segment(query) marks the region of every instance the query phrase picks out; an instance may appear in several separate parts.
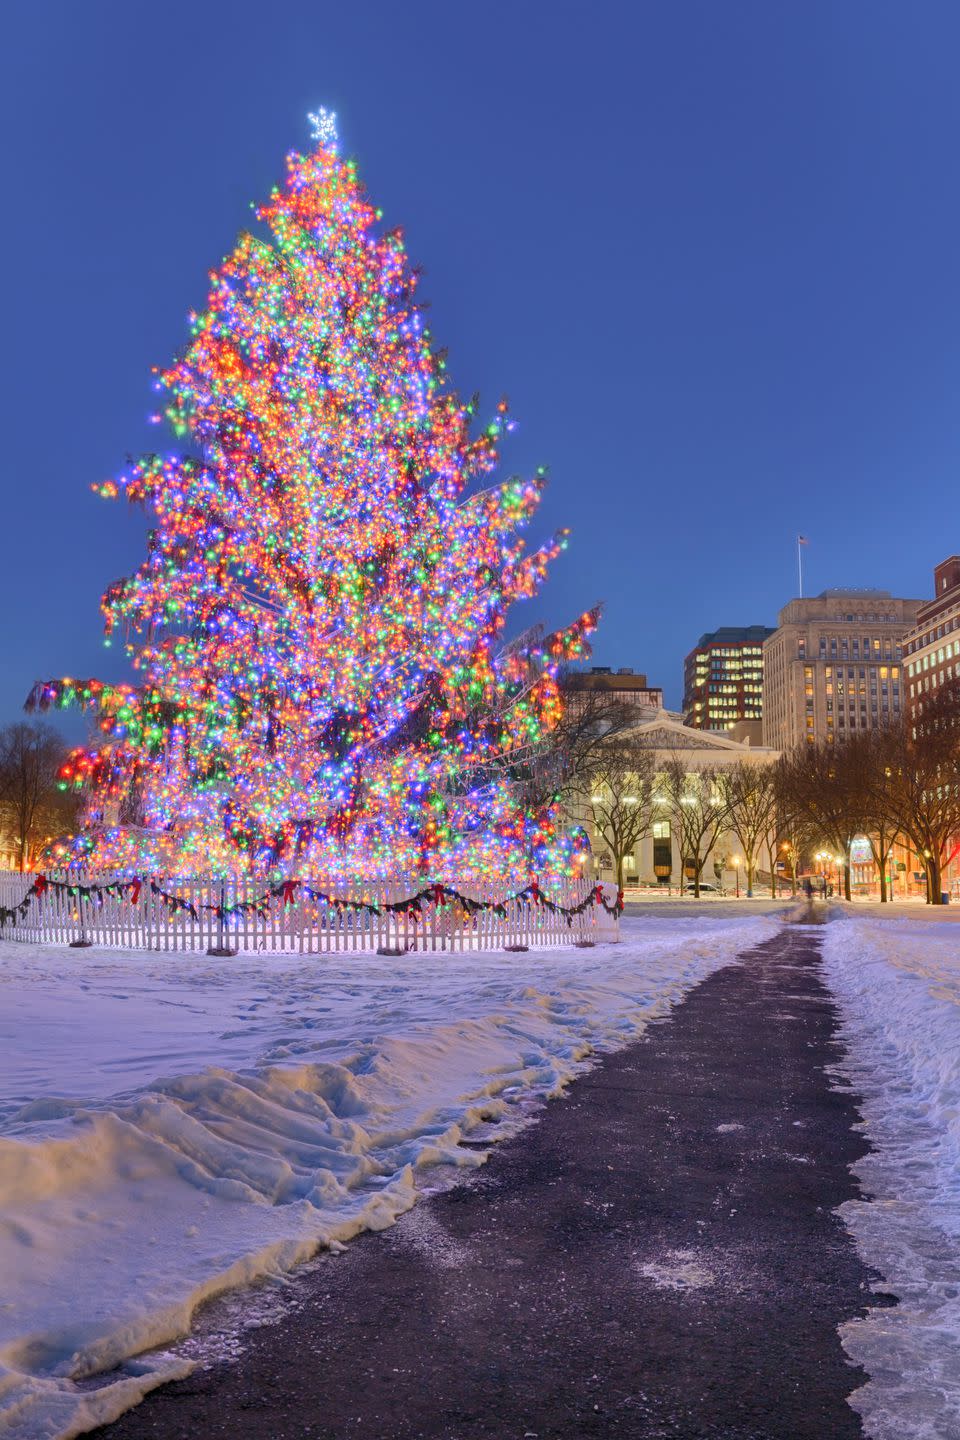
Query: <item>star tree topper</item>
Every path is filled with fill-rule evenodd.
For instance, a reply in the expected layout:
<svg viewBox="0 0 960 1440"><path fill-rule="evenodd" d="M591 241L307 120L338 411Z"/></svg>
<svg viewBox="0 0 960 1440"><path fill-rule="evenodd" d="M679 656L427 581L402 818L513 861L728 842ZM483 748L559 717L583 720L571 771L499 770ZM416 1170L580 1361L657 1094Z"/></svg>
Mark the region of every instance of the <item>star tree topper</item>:
<svg viewBox="0 0 960 1440"><path fill-rule="evenodd" d="M336 113L328 110L324 107L320 107L317 112L309 112L308 117L311 127L311 136L319 145L331 148L335 146L338 138L336 122Z"/></svg>

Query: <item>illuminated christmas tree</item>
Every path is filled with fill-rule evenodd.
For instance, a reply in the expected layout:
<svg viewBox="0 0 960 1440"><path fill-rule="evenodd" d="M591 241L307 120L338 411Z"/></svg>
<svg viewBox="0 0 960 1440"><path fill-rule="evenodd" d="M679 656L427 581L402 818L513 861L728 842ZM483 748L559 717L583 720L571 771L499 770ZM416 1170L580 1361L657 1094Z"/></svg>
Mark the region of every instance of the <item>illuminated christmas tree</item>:
<svg viewBox="0 0 960 1440"><path fill-rule="evenodd" d="M103 739L94 749L73 752L62 779L88 793L85 828L70 854L93 865L180 873L266 871L381 877L414 873L439 879L564 869L570 851L549 798L538 798L530 777L560 716L557 667L582 654L597 615L590 611L561 633L504 644L505 619L512 601L534 594L566 533L529 554L518 535L538 506L545 476L475 488L498 464L497 444L511 427L504 402L484 430L448 386L443 352L435 350L414 299L416 280L398 231L381 231L351 162L339 158L332 118L322 111L313 119L317 149L289 157L287 182L257 212L272 238L245 234L212 278L207 310L192 318L192 339L183 357L158 377L175 434L192 444L192 454L146 456L98 493L144 503L156 514L146 559L135 574L110 586L102 600L107 633L121 628L140 686L62 680L37 684L28 704L42 708L75 704L95 709Z"/></svg>

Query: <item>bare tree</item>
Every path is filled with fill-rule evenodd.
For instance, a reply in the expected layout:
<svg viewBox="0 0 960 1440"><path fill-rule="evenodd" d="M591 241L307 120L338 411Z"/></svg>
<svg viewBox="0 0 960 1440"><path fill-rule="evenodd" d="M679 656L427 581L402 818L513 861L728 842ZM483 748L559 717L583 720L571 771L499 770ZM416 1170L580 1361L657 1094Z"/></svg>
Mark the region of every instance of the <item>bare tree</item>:
<svg viewBox="0 0 960 1440"><path fill-rule="evenodd" d="M58 733L47 725L22 723L8 725L0 733L0 822L10 838L16 862L21 873L32 866L44 842L65 827L72 814L72 801L57 786L58 772L66 754L64 743Z"/></svg>
<svg viewBox="0 0 960 1440"><path fill-rule="evenodd" d="M594 744L571 783L570 796L575 801L580 818L586 817L592 824L595 833L609 849L613 857L618 888L623 889L624 861L650 828L655 761L649 748L639 743L630 730L610 733Z"/></svg>
<svg viewBox="0 0 960 1440"><path fill-rule="evenodd" d="M657 796L670 812L672 827L680 845L682 869L688 867L693 871L694 895L699 899L702 870L707 857L728 825L731 805L728 774L723 770L704 766L689 770L685 762L676 754L660 767L657 777Z"/></svg>
<svg viewBox="0 0 960 1440"><path fill-rule="evenodd" d="M924 866L928 904L942 903L942 874L960 830L960 681L947 682L925 705L922 716L913 727L903 723L898 738L887 755L883 782L893 824L909 837Z"/></svg>
<svg viewBox="0 0 960 1440"><path fill-rule="evenodd" d="M901 833L897 779L905 734L904 725L898 724L859 734L847 741L852 783L858 794L857 805L863 816L865 834L869 841L873 858L878 872L881 903L887 903L890 898L888 891L887 868L895 844Z"/></svg>
<svg viewBox="0 0 960 1440"><path fill-rule="evenodd" d="M753 895L754 879L762 845L766 841L769 851L771 832L775 832L777 815L777 792L771 766L741 760L729 769L727 780L730 807L729 824L743 851L748 897ZM775 875L774 862L771 858L771 873Z"/></svg>
<svg viewBox="0 0 960 1440"><path fill-rule="evenodd" d="M589 790L591 777L598 764L604 763L605 753L618 736L627 736L637 723L637 709L599 690L589 690L566 695L561 719L549 738L548 766L553 797L565 803L569 812L580 819L584 794Z"/></svg>
<svg viewBox="0 0 960 1440"><path fill-rule="evenodd" d="M782 760L778 777L786 809L812 837L822 838L842 856L844 897L851 899L849 854L851 841L869 824L869 808L861 781L859 756L849 744L832 745L822 742L814 745L803 744Z"/></svg>

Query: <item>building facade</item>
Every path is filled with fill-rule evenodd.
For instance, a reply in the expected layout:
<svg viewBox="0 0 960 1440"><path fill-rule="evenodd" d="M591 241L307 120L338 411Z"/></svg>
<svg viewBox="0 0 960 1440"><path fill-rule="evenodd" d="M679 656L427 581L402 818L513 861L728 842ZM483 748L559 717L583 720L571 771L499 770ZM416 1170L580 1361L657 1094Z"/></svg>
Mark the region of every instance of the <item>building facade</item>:
<svg viewBox="0 0 960 1440"><path fill-rule="evenodd" d="M655 762L664 764L680 758L690 772L728 767L740 761L758 765L770 764L778 758L778 753L755 745L740 744L721 734L709 734L684 724L681 715L662 709L648 710L628 733L632 741L653 753ZM686 883L680 848L667 808L655 806L649 831L624 860L625 885L679 886ZM730 889L737 883L733 859L739 849L732 836L723 836L713 852L707 855L702 875L703 881ZM593 874L605 882L615 878L615 867L604 838L585 811L580 820L590 839L593 861ZM769 863L761 856L763 869Z"/></svg>
<svg viewBox="0 0 960 1440"><path fill-rule="evenodd" d="M960 556L951 556L936 567L934 574L934 599L920 606L914 627L905 639L904 652L906 687L906 707L913 724L922 715L924 706L946 681L960 678Z"/></svg>
<svg viewBox="0 0 960 1440"><path fill-rule="evenodd" d="M770 626L745 627L724 627L701 636L696 647L685 657L683 710L686 724L693 728L727 732L742 722L762 722L763 644L774 632Z"/></svg>
<svg viewBox="0 0 960 1440"><path fill-rule="evenodd" d="M904 646L916 623L923 601L895 597L885 590L827 590L817 597L792 600L779 614L779 626L764 644L763 737L765 746L785 752L804 742L841 740L852 731L876 728L900 716L905 704Z"/></svg>
<svg viewBox="0 0 960 1440"><path fill-rule="evenodd" d="M575 704L577 698L598 694L609 700L634 707L639 710L663 709L663 693L662 688L649 685L646 674L625 666L614 670L610 667L595 666L586 671L571 671L564 679L564 692Z"/></svg>

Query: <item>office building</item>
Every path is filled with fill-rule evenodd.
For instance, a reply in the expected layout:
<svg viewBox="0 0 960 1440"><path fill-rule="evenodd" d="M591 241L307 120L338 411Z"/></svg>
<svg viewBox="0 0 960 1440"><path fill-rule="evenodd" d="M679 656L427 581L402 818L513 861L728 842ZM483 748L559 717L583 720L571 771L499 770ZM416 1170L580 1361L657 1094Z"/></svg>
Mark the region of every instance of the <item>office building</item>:
<svg viewBox="0 0 960 1440"><path fill-rule="evenodd" d="M727 732L741 722L761 722L762 716L763 643L774 631L765 625L744 627L724 627L701 636L696 647L685 657L683 710L686 724L693 728Z"/></svg>
<svg viewBox="0 0 960 1440"><path fill-rule="evenodd" d="M834 590L826 590L817 597L792 600L780 613L778 629L764 643L763 733L764 745L786 751L804 742L841 740L852 731L875 728L900 716L904 703L903 645L915 626L923 601L895 597L885 590Z"/></svg>
<svg viewBox="0 0 960 1440"><path fill-rule="evenodd" d="M614 670L610 667L595 666L586 671L571 671L565 678L563 688L570 702L575 704L579 696L600 695L612 701L632 706L642 710L663 708L663 693L662 688L649 685L646 674L625 666Z"/></svg>

